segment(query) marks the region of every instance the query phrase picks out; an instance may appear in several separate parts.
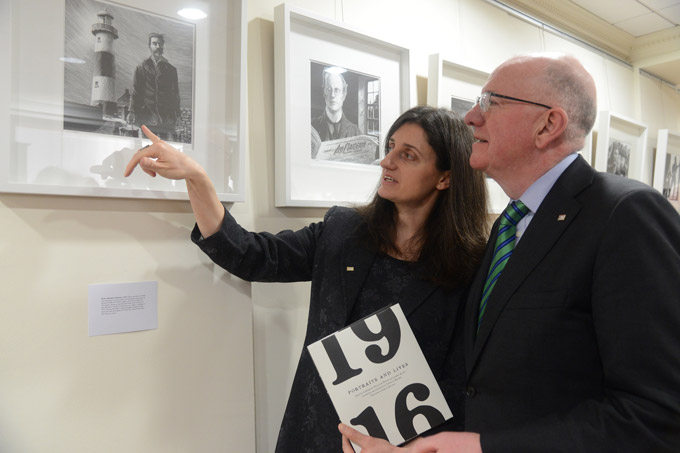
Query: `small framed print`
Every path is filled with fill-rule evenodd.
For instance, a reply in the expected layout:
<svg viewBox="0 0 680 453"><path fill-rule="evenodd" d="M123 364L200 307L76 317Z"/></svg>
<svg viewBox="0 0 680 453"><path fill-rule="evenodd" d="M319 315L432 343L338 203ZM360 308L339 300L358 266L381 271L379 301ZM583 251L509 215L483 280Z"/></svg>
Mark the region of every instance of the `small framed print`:
<svg viewBox="0 0 680 453"><path fill-rule="evenodd" d="M474 105L480 93L489 76L489 73L477 68L470 67L449 59L444 58L441 54L434 54L429 56L428 85L428 104L433 106L450 108L463 117ZM509 201L509 197L505 194L499 185L491 178L487 176L486 180L490 203L489 209L491 213L496 214L502 213Z"/></svg>
<svg viewBox="0 0 680 453"><path fill-rule="evenodd" d="M582 149L578 151L587 163L592 166L593 164L592 159L594 134L592 130L585 136L584 145Z"/></svg>
<svg viewBox="0 0 680 453"><path fill-rule="evenodd" d="M450 109L457 113L459 116L464 117L467 112L474 106L475 103L476 102L470 99L460 98L455 96L451 96L450 101Z"/></svg>
<svg viewBox="0 0 680 453"><path fill-rule="evenodd" d="M208 0L202 3L209 15L202 19L186 19L177 15L182 6L178 0L122 0L115 2L100 0L9 0L0 3L0 39L9 45L0 48L0 127L4 142L0 148L0 190L5 192L135 198L188 199L184 182L149 177L139 170L126 179L122 173L134 152L149 142L139 130L144 123L155 133L199 162L208 172L222 201L244 200L245 90L245 0ZM214 42L225 43L217 52Z"/></svg>
<svg viewBox="0 0 680 453"><path fill-rule="evenodd" d="M644 181L644 170L647 136L647 126L639 122L608 111L601 111L599 115L599 124L595 157L595 170L603 171L638 180L649 184L651 181Z"/></svg>
<svg viewBox="0 0 680 453"><path fill-rule="evenodd" d="M672 132L667 129L662 129L658 131L657 144L653 176L653 187L660 191L679 211L680 209L680 133Z"/></svg>
<svg viewBox="0 0 680 453"><path fill-rule="evenodd" d="M427 94L427 103L432 106L450 108L462 116L473 106L489 76L489 73L479 68L470 67L456 61L446 58L440 54L431 54L429 58Z"/></svg>
<svg viewBox="0 0 680 453"><path fill-rule="evenodd" d="M410 107L414 87L407 48L372 37L361 31L283 3L275 9L275 63L276 206L328 207L337 204L363 203L369 201L378 184L380 172L379 162L384 156L384 135L397 117Z"/></svg>

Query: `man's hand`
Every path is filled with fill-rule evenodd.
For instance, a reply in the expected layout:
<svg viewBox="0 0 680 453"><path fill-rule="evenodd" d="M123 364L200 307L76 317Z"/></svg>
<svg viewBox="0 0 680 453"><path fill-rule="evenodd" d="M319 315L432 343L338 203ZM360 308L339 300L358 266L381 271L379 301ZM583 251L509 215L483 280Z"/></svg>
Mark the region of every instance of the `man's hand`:
<svg viewBox="0 0 680 453"><path fill-rule="evenodd" d="M339 429L342 434L343 453L354 453L350 441L358 445L362 448L361 453L482 453L479 433L463 432L444 432L428 437L418 438L401 448L393 446L384 440L365 435L344 424L340 424Z"/></svg>

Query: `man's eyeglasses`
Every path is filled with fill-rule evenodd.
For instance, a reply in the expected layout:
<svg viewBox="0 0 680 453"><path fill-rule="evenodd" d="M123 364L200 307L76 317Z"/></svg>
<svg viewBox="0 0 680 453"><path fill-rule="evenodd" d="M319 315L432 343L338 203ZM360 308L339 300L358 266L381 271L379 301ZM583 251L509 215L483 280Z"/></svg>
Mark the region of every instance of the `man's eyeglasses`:
<svg viewBox="0 0 680 453"><path fill-rule="evenodd" d="M483 112L487 112L490 107L490 99L492 96L495 97L511 100L525 103L540 106L545 108L552 109L552 107L547 105L531 101L526 100L504 95L499 94L492 92L484 92L481 96L477 97L476 103L480 105L480 110Z"/></svg>
<svg viewBox="0 0 680 453"><path fill-rule="evenodd" d="M327 96L328 95L338 96L342 94L344 90L343 88L332 88L329 86L325 88L324 92Z"/></svg>

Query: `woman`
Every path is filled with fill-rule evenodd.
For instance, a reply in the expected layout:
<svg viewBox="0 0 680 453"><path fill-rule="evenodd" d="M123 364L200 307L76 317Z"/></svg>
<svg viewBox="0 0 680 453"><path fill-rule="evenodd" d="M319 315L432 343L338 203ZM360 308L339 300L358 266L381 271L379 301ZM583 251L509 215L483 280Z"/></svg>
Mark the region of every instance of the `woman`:
<svg viewBox="0 0 680 453"><path fill-rule="evenodd" d="M216 263L243 280L268 282L311 281L311 297L306 337L279 435L276 452L341 451L341 438L337 430L337 415L307 351L306 346L385 306L399 302L431 368L454 412L460 414L458 397L460 381L454 378L455 370L462 371L462 362L455 367L447 366L459 312L463 305L465 288L478 264L486 242L486 186L481 173L472 170L468 164L473 136L462 120L449 110L417 106L401 115L388 131L379 188L371 203L358 209L335 207L327 211L323 222L315 223L298 231L284 231L277 234L253 233L243 230L222 206L206 173L198 164L143 128L154 144L137 152L128 165L125 174L129 175L137 164L150 175L185 180L197 223L191 239Z"/></svg>

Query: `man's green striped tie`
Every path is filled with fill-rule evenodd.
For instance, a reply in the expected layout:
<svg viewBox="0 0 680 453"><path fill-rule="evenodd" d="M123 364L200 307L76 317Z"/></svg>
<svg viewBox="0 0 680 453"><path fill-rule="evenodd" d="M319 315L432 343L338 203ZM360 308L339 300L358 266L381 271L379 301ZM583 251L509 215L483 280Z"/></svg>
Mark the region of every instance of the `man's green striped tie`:
<svg viewBox="0 0 680 453"><path fill-rule="evenodd" d="M515 246L516 226L519 221L527 214L529 210L522 202L518 200L510 203L501 215L500 223L495 246L494 253L489 269L480 302L478 317L478 330L485 311L488 299L502 271L513 252Z"/></svg>

